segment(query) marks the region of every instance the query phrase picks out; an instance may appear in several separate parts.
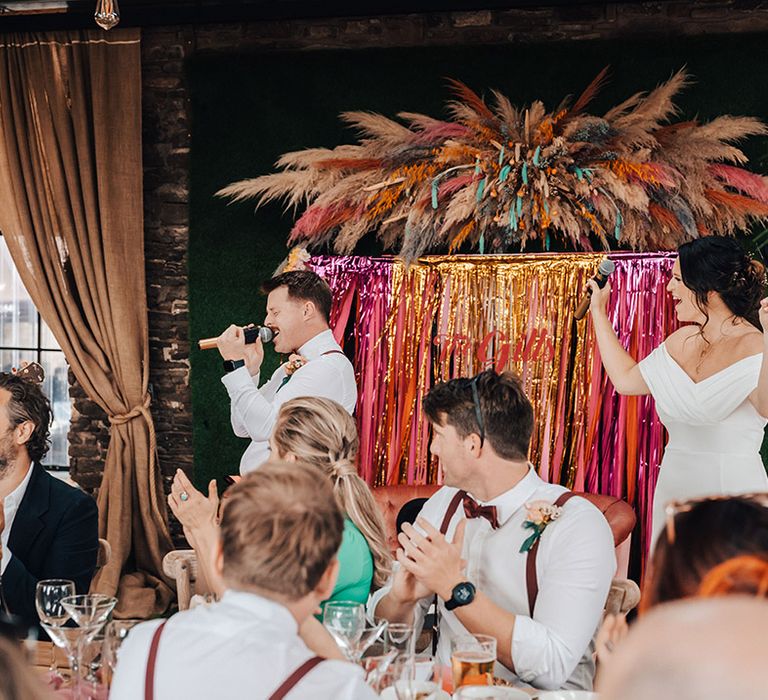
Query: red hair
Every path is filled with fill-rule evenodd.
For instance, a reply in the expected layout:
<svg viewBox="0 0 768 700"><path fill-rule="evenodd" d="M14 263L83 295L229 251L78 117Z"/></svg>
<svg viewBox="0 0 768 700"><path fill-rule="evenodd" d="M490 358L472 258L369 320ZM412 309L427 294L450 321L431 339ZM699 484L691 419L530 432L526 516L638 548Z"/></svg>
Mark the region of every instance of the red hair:
<svg viewBox="0 0 768 700"><path fill-rule="evenodd" d="M761 556L751 555L742 555L730 559L713 568L703 579L698 590L698 595L702 597L709 597L736 594L745 594L760 597L768 597L768 559Z"/></svg>

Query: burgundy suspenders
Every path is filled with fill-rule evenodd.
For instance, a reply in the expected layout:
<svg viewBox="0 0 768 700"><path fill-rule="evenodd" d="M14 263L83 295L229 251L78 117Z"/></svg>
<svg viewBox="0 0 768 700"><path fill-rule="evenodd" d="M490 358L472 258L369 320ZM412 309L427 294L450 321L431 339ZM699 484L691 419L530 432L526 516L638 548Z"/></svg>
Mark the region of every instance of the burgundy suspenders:
<svg viewBox="0 0 768 700"><path fill-rule="evenodd" d="M145 677L145 700L154 700L154 691L155 669L157 655L160 638L167 621L166 619L158 626L153 635L150 646Z"/></svg>
<svg viewBox="0 0 768 700"><path fill-rule="evenodd" d="M537 554L541 538L538 538L528 552L526 560L526 584L530 615L532 618L538 594L538 584L536 566ZM454 496L449 505L441 524L440 529L441 534L445 535L451 520L466 494L466 491L458 491ZM555 506L562 507L575 493L568 491L560 496L555 502ZM436 619L433 637L433 654L436 650L437 644L437 632L439 625L436 612ZM437 596L435 596L435 608L437 612Z"/></svg>
<svg viewBox="0 0 768 700"><path fill-rule="evenodd" d="M281 700L302 680L304 676L325 659L316 655L303 663L270 695L268 700ZM151 641L148 658L145 677L145 700L154 700L154 689L156 661L159 643L164 628L168 620L161 623L155 631Z"/></svg>
<svg viewBox="0 0 768 700"><path fill-rule="evenodd" d="M534 543L527 555L526 566L526 583L528 598L530 618L533 617L534 610L538 594L538 584L536 566L536 559L539 546L541 539L541 535ZM575 495L573 492L569 491L560 496L553 505L560 507L564 505L569 499Z"/></svg>
<svg viewBox="0 0 768 700"><path fill-rule="evenodd" d="M325 659L319 656L315 656L307 660L294 671L269 698L269 700L282 700L289 691L310 671Z"/></svg>
<svg viewBox="0 0 768 700"><path fill-rule="evenodd" d="M444 536L446 535L450 522L467 492L459 489L450 502L440 526L439 532ZM432 640L432 650L433 656L436 654L438 641L439 629L439 619L438 596L434 595L434 607L435 613Z"/></svg>

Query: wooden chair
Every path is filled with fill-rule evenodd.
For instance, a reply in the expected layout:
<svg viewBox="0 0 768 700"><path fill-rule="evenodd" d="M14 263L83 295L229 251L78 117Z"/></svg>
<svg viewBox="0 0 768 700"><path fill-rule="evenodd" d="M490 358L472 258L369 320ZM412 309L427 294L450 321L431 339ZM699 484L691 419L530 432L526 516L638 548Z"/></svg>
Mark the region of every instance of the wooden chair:
<svg viewBox="0 0 768 700"><path fill-rule="evenodd" d="M199 574L198 564L196 554L193 549L173 550L164 556L162 565L164 574L175 580L176 584L179 611L189 609L191 597L196 594L203 595L209 592L204 580Z"/></svg>
<svg viewBox="0 0 768 700"><path fill-rule="evenodd" d="M641 592L637 583L629 579L623 578L614 578L606 601L605 612L613 615L626 614L637 606L640 600Z"/></svg>

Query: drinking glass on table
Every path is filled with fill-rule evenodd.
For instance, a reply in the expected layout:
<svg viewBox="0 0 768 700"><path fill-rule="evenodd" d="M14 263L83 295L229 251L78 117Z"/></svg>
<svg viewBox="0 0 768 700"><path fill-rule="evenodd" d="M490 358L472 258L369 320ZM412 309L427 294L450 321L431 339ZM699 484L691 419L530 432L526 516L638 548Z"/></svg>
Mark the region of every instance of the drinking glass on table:
<svg viewBox="0 0 768 700"><path fill-rule="evenodd" d="M108 693L108 687L106 683L106 675L107 665L104 657L105 637L103 630L91 636L86 636L81 640L79 650L79 663L78 696L80 700L106 700Z"/></svg>
<svg viewBox="0 0 768 700"><path fill-rule="evenodd" d="M392 700L435 700L438 696L441 686L439 673L433 657L425 655L402 654L391 662L388 668L380 675L378 690L383 691L381 696Z"/></svg>
<svg viewBox="0 0 768 700"><path fill-rule="evenodd" d="M474 634L455 637L451 642L451 662L453 675L454 689L469 685L493 685L493 670L497 655L496 638L486 635Z"/></svg>
<svg viewBox="0 0 768 700"><path fill-rule="evenodd" d="M98 630L104 625L117 603L117 598L100 594L84 594L65 597L61 602L63 607L80 627L92 627L98 624Z"/></svg>
<svg viewBox="0 0 768 700"><path fill-rule="evenodd" d="M332 636L346 657L351 659L366 627L365 609L362 604L350 601L332 601L324 604L323 615L323 624Z"/></svg>
<svg viewBox="0 0 768 700"><path fill-rule="evenodd" d="M99 630L101 625L70 627L58 626L41 623L42 627L47 633L55 645L63 649L66 653L72 674L73 686L73 695L76 700L80 700L80 646L85 640L93 638Z"/></svg>
<svg viewBox="0 0 768 700"><path fill-rule="evenodd" d="M106 685L110 688L112 679L117 664L118 650L132 628L142 621L138 619L126 619L122 620L113 620L107 623L104 633L104 643L102 653L103 660L102 671Z"/></svg>
<svg viewBox="0 0 768 700"><path fill-rule="evenodd" d="M61 579L46 579L38 582L36 586L35 603L38 616L41 622L51 626L63 626L71 617L61 604L62 598L75 595L75 585L73 581ZM49 667L49 673L53 676L58 676L58 670L55 658L55 647L51 649L51 661Z"/></svg>
<svg viewBox="0 0 768 700"><path fill-rule="evenodd" d="M389 623L385 633L385 651L389 651L395 649L402 653L411 654L415 653L415 638L413 625L405 623Z"/></svg>

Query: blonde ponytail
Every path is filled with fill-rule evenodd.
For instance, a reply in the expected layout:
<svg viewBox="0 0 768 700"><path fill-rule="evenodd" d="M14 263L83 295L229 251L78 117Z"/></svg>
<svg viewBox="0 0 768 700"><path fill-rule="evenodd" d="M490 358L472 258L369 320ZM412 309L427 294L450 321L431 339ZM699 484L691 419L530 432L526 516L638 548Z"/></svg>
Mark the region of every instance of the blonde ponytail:
<svg viewBox="0 0 768 700"><path fill-rule="evenodd" d="M373 586L374 590L384 585L391 571L392 561L387 542L383 517L366 482L358 476L356 464L359 441L354 419L337 403L329 399L310 397L300 397L286 402L281 407L272 437L279 457L283 458L290 453L299 460L316 466L322 470L331 481L338 505L366 539L372 555L374 567Z"/></svg>

